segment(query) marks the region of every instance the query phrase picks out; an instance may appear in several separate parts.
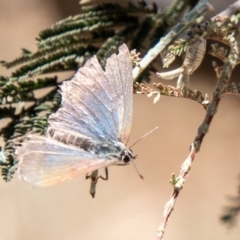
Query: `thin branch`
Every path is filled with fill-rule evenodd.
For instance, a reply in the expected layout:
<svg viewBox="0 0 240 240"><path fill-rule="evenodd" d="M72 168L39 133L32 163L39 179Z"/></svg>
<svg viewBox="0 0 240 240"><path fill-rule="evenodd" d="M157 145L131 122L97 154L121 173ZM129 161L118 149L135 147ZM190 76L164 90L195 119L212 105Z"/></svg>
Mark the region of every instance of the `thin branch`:
<svg viewBox="0 0 240 240"><path fill-rule="evenodd" d="M217 85L213 94L213 98L209 105L205 118L200 126L196 137L192 145L190 153L188 157L184 162L181 168L181 172L177 178L174 177L174 182L172 179L172 182L174 189L171 196L164 209L162 221L158 230L157 238L158 240L162 239L167 225L168 220L173 210L175 203L180 191L183 187L185 181L189 173L193 161L196 153L199 151L203 140L207 133L213 118L215 116L221 98L222 92L224 88L226 83L230 77L232 71L235 65L233 61L229 60L225 65L223 69L222 73L218 81Z"/></svg>
<svg viewBox="0 0 240 240"><path fill-rule="evenodd" d="M168 221L169 218L174 208L175 204L176 201L181 189L182 189L187 176L191 168L192 163L194 159L196 153L194 148L193 143L190 150L190 152L187 158L184 162L181 167L181 170L179 175L177 178L173 173L170 183L173 185L174 189L168 202L165 204L163 214L162 221L158 229L157 238L159 240L163 238Z"/></svg>
<svg viewBox="0 0 240 240"><path fill-rule="evenodd" d="M198 132L191 147L189 156L182 165L180 173L178 177L172 176L171 182L174 188L169 201L166 204L164 209L162 221L158 230L157 237L158 240L162 239L164 235L168 220L174 208L176 200L178 196L184 185L186 179L189 173L196 153L200 150L202 142L208 131L211 123L217 111L220 102L221 96L231 76L231 74L239 59L239 47L238 43L240 40L239 33L236 40L231 45L230 53L227 60L219 73L218 80L217 84L213 93L213 97L207 109L206 115L202 123L198 129Z"/></svg>
<svg viewBox="0 0 240 240"><path fill-rule="evenodd" d="M208 97L208 95L203 96L201 92L197 90L192 90L188 88L189 89L183 90L185 91L176 88L170 85L164 85L161 83L153 83L153 84L159 91L159 92L142 83L135 83L134 86L134 93L141 94L145 94L150 97L155 95L154 102L155 102L159 99L158 95L162 95L171 97L184 98L195 101L203 106L205 110L206 110L209 104Z"/></svg>

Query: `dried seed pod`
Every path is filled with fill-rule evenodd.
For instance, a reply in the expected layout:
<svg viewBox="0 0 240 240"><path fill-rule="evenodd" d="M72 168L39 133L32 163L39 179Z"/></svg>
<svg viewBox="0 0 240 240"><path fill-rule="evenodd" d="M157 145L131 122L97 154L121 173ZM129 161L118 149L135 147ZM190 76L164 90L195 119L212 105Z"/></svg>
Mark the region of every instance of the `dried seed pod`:
<svg viewBox="0 0 240 240"><path fill-rule="evenodd" d="M181 67L171 71L159 73L157 73L157 77L158 76L165 80L170 80L175 78L178 77L177 84L177 89L183 89L189 86L189 75L191 75L200 65L202 61L206 51L206 40L204 37L200 36L193 44L187 46L187 49L185 58L182 66Z"/></svg>
<svg viewBox="0 0 240 240"><path fill-rule="evenodd" d="M188 74L191 75L200 65L202 61L206 51L206 39L201 36L201 37L192 44L194 45L189 46L187 49L186 57L185 58L183 64L184 67L188 68Z"/></svg>

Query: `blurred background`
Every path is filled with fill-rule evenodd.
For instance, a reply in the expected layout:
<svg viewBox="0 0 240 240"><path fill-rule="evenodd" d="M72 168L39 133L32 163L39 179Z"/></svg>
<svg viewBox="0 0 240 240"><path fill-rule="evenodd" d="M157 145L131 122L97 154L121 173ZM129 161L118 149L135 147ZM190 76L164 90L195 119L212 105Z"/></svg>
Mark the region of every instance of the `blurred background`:
<svg viewBox="0 0 240 240"><path fill-rule="evenodd" d="M172 173L178 174L182 163L189 153L189 147L205 114L203 107L193 101L162 96L157 103L153 105L153 99L142 95L134 95L133 122L130 145L155 126L159 126L159 129L137 144L132 151L139 156L135 162L145 180L140 179L132 165L125 167L110 167L110 180L98 182L96 196L93 200L89 193L89 183L84 176L52 187L41 189L31 189L25 184L19 181L17 176L9 183L0 180L0 239L7 240L51 240L56 239L60 240L95 239L110 240L155 239L157 230L161 220L164 205L172 192L172 188L169 182ZM223 97L219 109L200 151L196 157L191 172L179 197L165 234L164 240L176 239L181 240L210 240L214 239L223 240L240 240L240 220L237 226L231 229L226 228L219 220L224 206L228 205L227 196L236 196L238 187L238 178L240 171L240 99L235 96L228 95ZM55 0L49 1L33 0L0 1L0 59L11 60L19 56L21 48L36 50L36 38L39 31L48 27L61 19L79 12L78 0ZM191 89L197 89L203 93L211 94L216 82L216 78L211 63L214 59L206 55L203 63L191 78ZM223 10L234 1L220 1L216 0L212 2L217 13ZM233 81L239 81L240 67L234 70ZM171 4L170 0L158 1L158 5L164 7ZM63 79L72 77L72 72L62 74ZM0 74L6 75L11 73L1 67ZM163 83L174 85L175 81ZM154 83L160 79L153 78Z"/></svg>

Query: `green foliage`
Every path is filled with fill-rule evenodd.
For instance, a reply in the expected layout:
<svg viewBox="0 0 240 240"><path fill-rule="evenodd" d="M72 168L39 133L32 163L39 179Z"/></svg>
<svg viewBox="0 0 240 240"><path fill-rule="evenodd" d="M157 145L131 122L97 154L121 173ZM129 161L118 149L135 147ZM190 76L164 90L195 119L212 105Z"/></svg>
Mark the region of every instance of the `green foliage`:
<svg viewBox="0 0 240 240"><path fill-rule="evenodd" d="M8 79L8 83L1 87L0 92L0 104L5 104L18 103L22 101L35 101L34 92L36 90L43 89L47 87L56 86L57 84L57 77L48 77L44 78L40 78L35 80L27 80L17 81L16 82L17 78L14 78Z"/></svg>

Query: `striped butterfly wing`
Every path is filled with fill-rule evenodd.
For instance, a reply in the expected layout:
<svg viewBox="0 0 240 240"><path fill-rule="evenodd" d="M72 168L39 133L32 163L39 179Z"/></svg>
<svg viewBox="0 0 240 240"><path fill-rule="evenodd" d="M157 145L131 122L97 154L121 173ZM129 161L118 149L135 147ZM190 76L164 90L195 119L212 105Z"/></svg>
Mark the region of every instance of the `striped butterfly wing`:
<svg viewBox="0 0 240 240"><path fill-rule="evenodd" d="M26 182L30 183L34 186L39 187L43 187L48 186L70 179L74 178L78 176L115 163L118 160L101 158L94 156L90 153L78 148L67 145L49 138L39 136L35 135L28 135L28 141L23 143L22 147L17 149L17 153L19 157L19 167L18 172L20 179Z"/></svg>

